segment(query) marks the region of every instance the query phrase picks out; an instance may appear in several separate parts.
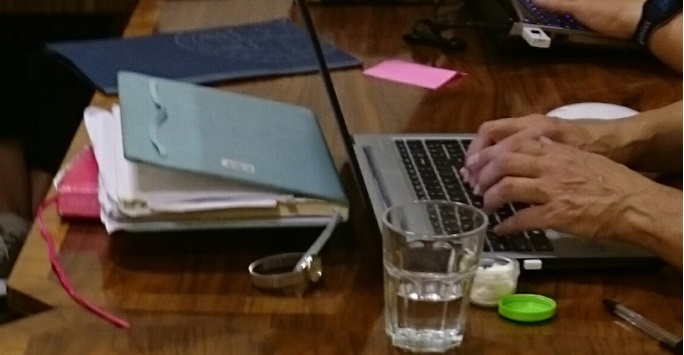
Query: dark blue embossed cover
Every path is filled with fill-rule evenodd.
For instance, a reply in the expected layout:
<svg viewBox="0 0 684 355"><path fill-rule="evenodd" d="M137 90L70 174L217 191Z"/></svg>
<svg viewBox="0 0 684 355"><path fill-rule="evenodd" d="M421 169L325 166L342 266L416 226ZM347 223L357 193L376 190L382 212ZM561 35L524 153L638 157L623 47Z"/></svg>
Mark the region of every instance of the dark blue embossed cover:
<svg viewBox="0 0 684 355"><path fill-rule="evenodd" d="M203 84L232 79L315 72L318 68L307 30L288 19L278 19L260 23L153 35L142 37L52 43L47 45L48 50L56 53L71 63L99 89L108 94L117 94L117 72L124 70L165 78ZM327 43L321 43L330 69L361 65L360 61L349 54Z"/></svg>

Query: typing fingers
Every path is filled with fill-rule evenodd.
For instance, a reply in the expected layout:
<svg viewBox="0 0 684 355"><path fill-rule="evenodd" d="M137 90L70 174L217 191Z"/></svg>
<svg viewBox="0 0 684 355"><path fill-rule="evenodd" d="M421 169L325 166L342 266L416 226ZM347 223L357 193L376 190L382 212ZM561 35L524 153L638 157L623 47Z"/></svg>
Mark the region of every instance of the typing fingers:
<svg viewBox="0 0 684 355"><path fill-rule="evenodd" d="M521 202L533 205L539 205L548 202L548 197L546 193L538 187L538 183L537 179L525 177L517 177L505 176L483 193L483 208L488 214L496 211L499 207L508 202Z"/></svg>
<svg viewBox="0 0 684 355"><path fill-rule="evenodd" d="M518 153L519 155L542 156L546 151L546 146L537 139L521 138L518 136L514 135L496 144L483 149L479 152L467 157L464 170L467 176L467 181L470 185L473 188L479 184L481 170L488 165L494 160L498 158L501 164L508 163L503 161L508 155L508 153ZM495 169L497 165L493 165L490 169ZM515 165L515 161L509 165Z"/></svg>
<svg viewBox="0 0 684 355"><path fill-rule="evenodd" d="M539 114L533 114L522 117L499 119L485 122L479 128L476 136L471 143L467 151L466 156L470 156L489 146L493 145L502 140L514 135L522 137L535 138L544 133L542 133L549 124L549 117Z"/></svg>
<svg viewBox="0 0 684 355"><path fill-rule="evenodd" d="M513 134L520 130L517 124L515 124L515 119L507 118L483 123L478 130L477 134L469 146L466 155L468 157L479 152L484 149Z"/></svg>
<svg viewBox="0 0 684 355"><path fill-rule="evenodd" d="M525 230L540 229L545 229L552 228L552 226L548 224L544 218L546 208L543 206L531 206L524 209L518 210L514 215L503 220L498 225L494 227L494 231L498 234L503 235L518 233Z"/></svg>
<svg viewBox="0 0 684 355"><path fill-rule="evenodd" d="M489 123L484 123L480 128L477 134L470 144L467 150L466 155L467 158L471 156L496 143L496 141L492 135L485 126Z"/></svg>
<svg viewBox="0 0 684 355"><path fill-rule="evenodd" d="M497 155L486 165L478 172L473 189L474 193L479 195L486 191L504 177L509 176L526 177L533 178L539 176L539 170L536 157L527 154L514 152L506 152Z"/></svg>

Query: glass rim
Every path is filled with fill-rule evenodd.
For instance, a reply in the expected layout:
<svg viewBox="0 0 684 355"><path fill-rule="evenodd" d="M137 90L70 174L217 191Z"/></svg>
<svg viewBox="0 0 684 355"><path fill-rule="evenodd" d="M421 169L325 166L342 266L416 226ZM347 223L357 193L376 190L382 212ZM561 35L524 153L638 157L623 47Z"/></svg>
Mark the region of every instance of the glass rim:
<svg viewBox="0 0 684 355"><path fill-rule="evenodd" d="M489 219L487 215L481 210L473 206L459 202L444 200L412 200L389 206L384 211L382 215L382 220L383 226L389 228L395 232L403 235L414 236L424 239L433 239L464 238L480 233L483 230L487 228ZM450 205L469 210L482 217L484 222L479 226L467 232L449 233L444 232L440 234L429 234L413 232L399 229L388 220L388 215L395 209L401 207L412 205L420 205L418 204L426 205L430 204L445 205Z"/></svg>

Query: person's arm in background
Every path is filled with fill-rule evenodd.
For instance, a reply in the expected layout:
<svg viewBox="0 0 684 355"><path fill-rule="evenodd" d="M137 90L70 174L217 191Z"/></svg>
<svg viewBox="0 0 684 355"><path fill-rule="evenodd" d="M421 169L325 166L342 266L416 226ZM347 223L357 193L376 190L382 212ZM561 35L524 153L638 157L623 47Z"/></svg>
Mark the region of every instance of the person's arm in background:
<svg viewBox="0 0 684 355"><path fill-rule="evenodd" d="M465 179L483 199L485 211L492 212L507 201L527 202L531 206L521 210L494 227L497 233L510 234L529 229L551 229L579 236L621 240L644 247L682 270L682 191L656 182L628 168L623 163L640 170L682 171L682 105L681 101L662 108L644 112L630 118L607 121L589 119L568 121L550 118L540 114L490 121L483 124L469 148L463 173ZM618 2L587 0L533 0L539 5L572 14L590 28L620 38L631 38L640 18L644 0L626 0ZM649 42L650 48L657 57L681 72L682 40L680 15L655 31Z"/></svg>
<svg viewBox="0 0 684 355"><path fill-rule="evenodd" d="M628 165L639 170L664 172L681 170L682 101L662 108L643 112L633 118L606 122L587 120L579 120L572 122L564 122L553 120L539 114L517 118L489 121L481 126L475 139L468 150L468 158L485 148L511 136L535 138L542 136L585 150L607 156L617 162ZM640 19L645 0L602 1L590 0L533 0L538 6L551 11L569 13L590 28L594 30L616 38L628 39L633 37ZM682 71L682 14L681 13L655 30L650 37L649 46L654 55L680 72ZM468 179L468 169L464 169L466 179ZM660 157L655 160L652 156Z"/></svg>
<svg viewBox="0 0 684 355"><path fill-rule="evenodd" d="M681 73L682 71L682 28L683 24L681 12L667 23L653 32L648 45L651 52L662 61L669 66Z"/></svg>
<svg viewBox="0 0 684 355"><path fill-rule="evenodd" d="M595 31L614 38L629 39L633 37L640 19L645 0L600 1L592 0L532 0L536 5L547 10L571 14L580 22ZM682 69L682 12L655 30L651 35L648 46L652 54L669 66L681 73Z"/></svg>

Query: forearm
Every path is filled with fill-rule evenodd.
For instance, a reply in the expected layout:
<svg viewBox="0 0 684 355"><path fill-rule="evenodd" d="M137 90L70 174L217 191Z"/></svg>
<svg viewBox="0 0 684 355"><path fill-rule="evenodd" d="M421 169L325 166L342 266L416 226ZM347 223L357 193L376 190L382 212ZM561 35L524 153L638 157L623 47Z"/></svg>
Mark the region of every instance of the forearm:
<svg viewBox="0 0 684 355"><path fill-rule="evenodd" d="M640 171L665 172L682 171L682 101L654 110L646 111L634 117L615 122L616 127L605 135L610 136L612 150L608 155L614 160L620 162Z"/></svg>
<svg viewBox="0 0 684 355"><path fill-rule="evenodd" d="M681 73L682 71L682 28L683 24L682 19L682 14L680 13L667 23L654 31L649 42L649 48L652 54L669 66Z"/></svg>
<svg viewBox="0 0 684 355"><path fill-rule="evenodd" d="M624 240L637 245L653 253L682 271L682 239L683 235L682 224L682 191L660 185L660 191L655 195L651 191L631 196L626 199L624 207L621 212L623 224L615 238Z"/></svg>

